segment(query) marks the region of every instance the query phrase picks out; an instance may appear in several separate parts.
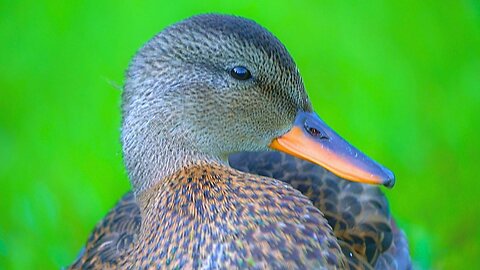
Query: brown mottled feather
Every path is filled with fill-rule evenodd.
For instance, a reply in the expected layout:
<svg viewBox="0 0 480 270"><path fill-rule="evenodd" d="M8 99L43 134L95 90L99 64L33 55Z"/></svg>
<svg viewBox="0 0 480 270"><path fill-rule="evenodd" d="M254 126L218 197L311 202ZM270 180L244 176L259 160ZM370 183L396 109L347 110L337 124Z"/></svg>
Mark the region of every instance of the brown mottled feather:
<svg viewBox="0 0 480 270"><path fill-rule="evenodd" d="M311 200L314 205L323 213L332 227L351 268L403 269L410 269L411 265L408 253L408 246L405 236L395 225L389 211L388 202L378 186L347 181L340 178L320 167L310 163L279 152L249 153L245 152L230 156L230 164L237 169L279 179L291 185L300 191Z"/></svg>
<svg viewBox="0 0 480 270"><path fill-rule="evenodd" d="M381 270L384 269L412 269L412 265L409 250L408 243L405 234L398 228L393 219L392 218L391 224L393 235L393 239L392 244L388 250L380 255L375 265L375 269Z"/></svg>
<svg viewBox="0 0 480 270"><path fill-rule="evenodd" d="M220 165L202 165L188 168L166 179L153 188L139 195L137 200L144 217L140 229L136 222L129 221L127 217L139 217L138 207L133 215L121 214L125 209L136 210L125 205L133 206L131 196L126 196L124 201L119 204L120 218L116 218L114 210L95 230L82 257L71 268L131 268L136 269L151 266L159 267L195 269L202 267L210 269L226 269L250 267L256 269L262 269L269 267L276 269L295 269L324 267L333 268L344 268L345 262L338 244L327 222L317 208L298 191L283 183L274 179L245 173ZM122 225L114 224L113 220L118 220ZM128 239L124 243L120 239Z"/></svg>
<svg viewBox="0 0 480 270"><path fill-rule="evenodd" d="M140 229L142 220L139 207L132 192L128 192L105 217L97 224L89 238L86 246L75 263L69 268L76 269L91 269L98 264L102 264L117 260L117 258L121 256L127 252L133 242L135 242Z"/></svg>
<svg viewBox="0 0 480 270"><path fill-rule="evenodd" d="M401 231L397 229L389 214L387 201L378 187L344 181L317 166L277 152L264 152L262 153L242 153L231 156L230 161L232 166L240 170L279 179L290 184L307 196L314 205L323 212L329 223L334 229L335 239L342 249L351 269L370 269L374 267L378 269L411 269L407 242ZM140 210L132 193L128 193L95 229L90 238L84 252L71 268L91 268L96 265L104 267L112 262L117 263L119 258L127 254L128 247L132 246L140 233ZM237 189L242 189L255 199L256 208L254 212L244 203L237 206L234 216L241 217L242 221L236 220L237 224L244 223L246 227L261 222L271 224L273 220L287 217L270 215L265 219L250 214L276 209L259 204L258 196L266 196L255 189L266 186L258 177L251 177L245 182L238 182ZM265 250L255 250L256 258L245 256L245 261L235 263L238 267L242 263L248 266L253 263L258 267L267 265L272 266L267 256L277 256L274 261L279 262L279 267L289 265L284 261L278 260L282 251L274 252L271 246L282 246L282 232L278 229L265 231L260 229L255 232L239 226L233 229L248 231L248 236L255 240L262 239L269 248ZM281 208L286 207L285 203L293 205L302 201L302 197L282 184L275 192L290 199L282 203ZM180 231L186 229L179 226L175 229L164 232L153 229L156 233L148 236L166 241L177 235L183 235ZM330 228L321 223L316 230L328 234ZM223 263L234 254L225 249L218 253L224 253ZM191 204L190 212L195 214L198 219L201 213ZM296 216L300 215L305 208L292 207L297 212ZM152 214L162 218L162 209ZM232 213L220 220L232 220ZM171 218L171 224L184 224ZM190 190L188 185L180 185L184 189ZM296 226L284 225L285 230ZM200 208L211 206L213 202L210 202ZM209 202L204 199L206 194L200 194L204 202ZM299 242L312 240L297 238ZM169 265L173 267L174 263L170 257ZM288 253L299 255L298 250ZM160 261L165 265L168 257ZM195 184L198 187L202 174ZM225 170L214 175L225 174ZM329 245L334 245L329 237ZM314 252L322 252L323 247ZM215 196L209 191L208 196ZM210 237L219 238L218 234ZM137 245L139 252L143 249ZM215 181L221 181L217 176ZM271 197L267 196L270 204ZM230 259L231 267L234 263ZM206 230L212 234L211 229ZM217 202L215 209L219 207ZM314 211L308 207L308 211ZM267 194L271 194L270 189Z"/></svg>

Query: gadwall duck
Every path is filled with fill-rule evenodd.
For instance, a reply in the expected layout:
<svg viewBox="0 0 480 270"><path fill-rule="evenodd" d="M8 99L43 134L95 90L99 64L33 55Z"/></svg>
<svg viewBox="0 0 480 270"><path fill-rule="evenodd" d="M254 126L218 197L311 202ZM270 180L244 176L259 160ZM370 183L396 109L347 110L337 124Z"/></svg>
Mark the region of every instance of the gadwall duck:
<svg viewBox="0 0 480 270"><path fill-rule="evenodd" d="M387 202L377 187L369 184L380 184L390 187L395 183L393 173L363 154L344 140L324 123L313 111L297 67L284 46L269 32L251 20L233 16L208 14L193 17L166 28L142 47L129 65L122 100L122 141L124 161L133 188L95 228L82 252L71 268L118 269L160 268L173 269L331 269L389 267L409 267L409 258L405 237L396 227L389 213ZM327 173L311 163L322 166L338 176ZM298 158L275 152L264 152L273 149ZM247 153L247 151L265 151L258 153Z"/></svg>

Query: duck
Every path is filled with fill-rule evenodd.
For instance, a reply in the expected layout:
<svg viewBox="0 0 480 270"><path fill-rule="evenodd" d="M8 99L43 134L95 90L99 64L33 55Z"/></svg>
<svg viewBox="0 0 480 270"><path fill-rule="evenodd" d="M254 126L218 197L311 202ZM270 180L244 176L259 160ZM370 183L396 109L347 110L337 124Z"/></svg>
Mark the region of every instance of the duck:
<svg viewBox="0 0 480 270"><path fill-rule="evenodd" d="M388 202L377 185L392 187L396 181L393 173L351 145L328 126L314 111L296 64L284 45L270 32L252 20L232 15L204 14L191 17L166 28L146 43L134 56L128 68L122 98L122 116L121 139L124 163L132 188L96 226L87 241L86 246L69 269L361 269L407 269L411 267L406 238L389 213Z"/></svg>

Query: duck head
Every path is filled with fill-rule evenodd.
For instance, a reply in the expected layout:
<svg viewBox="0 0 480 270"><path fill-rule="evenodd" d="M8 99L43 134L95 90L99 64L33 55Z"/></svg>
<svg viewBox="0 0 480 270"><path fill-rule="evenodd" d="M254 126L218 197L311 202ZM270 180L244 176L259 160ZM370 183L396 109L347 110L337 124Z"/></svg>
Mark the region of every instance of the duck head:
<svg viewBox="0 0 480 270"><path fill-rule="evenodd" d="M198 160L225 162L229 154L241 151L260 151L275 149L315 163L348 180L393 186L394 176L390 171L366 156L349 144L325 124L313 110L297 67L283 44L268 31L251 20L227 15L200 15L188 19L167 28L149 41L138 52L130 64L122 99L123 120L122 127L122 141L125 163L135 190L139 191L149 186L152 181Z"/></svg>

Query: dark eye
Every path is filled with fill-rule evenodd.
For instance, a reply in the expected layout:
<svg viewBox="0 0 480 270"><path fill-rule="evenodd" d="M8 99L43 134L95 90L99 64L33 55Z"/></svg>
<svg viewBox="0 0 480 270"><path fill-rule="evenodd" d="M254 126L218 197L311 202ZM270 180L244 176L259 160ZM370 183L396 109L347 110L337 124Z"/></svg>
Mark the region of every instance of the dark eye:
<svg viewBox="0 0 480 270"><path fill-rule="evenodd" d="M252 76L250 72L246 67L241 66L237 66L233 68L232 68L230 72L230 75L234 78L238 80L247 80L251 78Z"/></svg>

